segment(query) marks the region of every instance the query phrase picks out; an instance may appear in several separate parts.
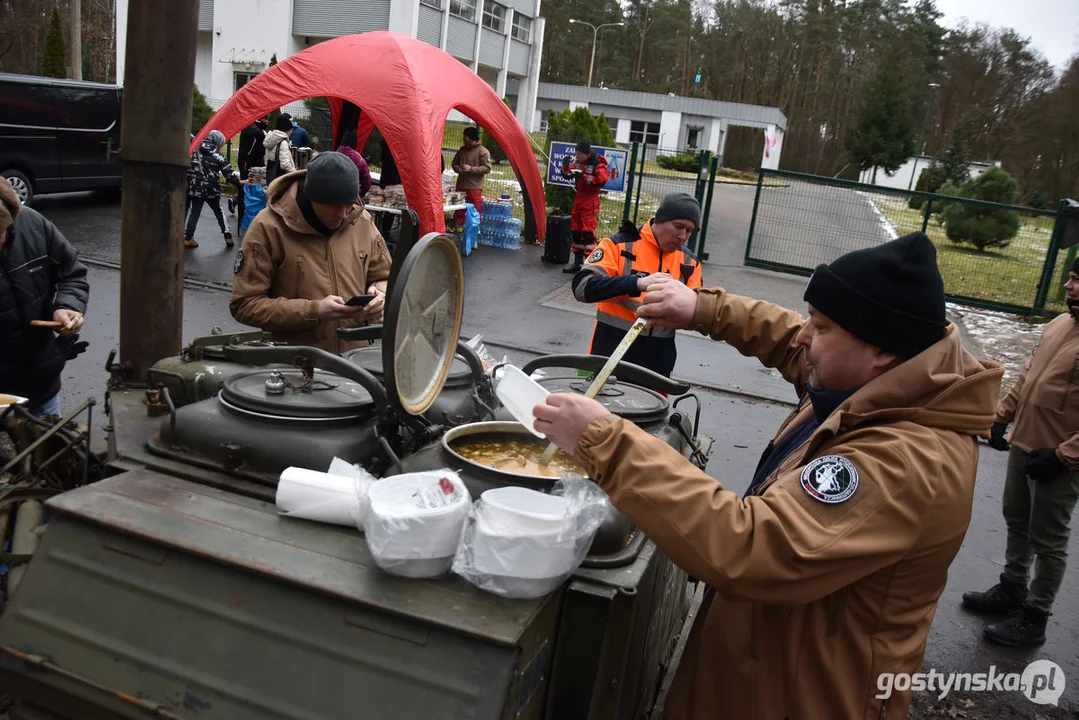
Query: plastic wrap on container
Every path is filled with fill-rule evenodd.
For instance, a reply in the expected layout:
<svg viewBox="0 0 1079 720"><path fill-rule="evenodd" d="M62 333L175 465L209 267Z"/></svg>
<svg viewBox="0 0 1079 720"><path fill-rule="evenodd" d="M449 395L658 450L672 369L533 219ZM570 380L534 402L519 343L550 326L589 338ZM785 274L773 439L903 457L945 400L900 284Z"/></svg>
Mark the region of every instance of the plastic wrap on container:
<svg viewBox="0 0 1079 720"><path fill-rule="evenodd" d="M444 470L410 473L383 478L370 486L367 508L363 523L369 549L377 565L391 574L417 578L439 577L449 571L471 504L470 492L455 471Z"/></svg>
<svg viewBox="0 0 1079 720"><path fill-rule="evenodd" d="M562 585L579 566L586 556L596 533L609 511L609 500L603 491L593 482L576 474L566 474L555 485L547 499L537 504L535 512L516 512L502 504L496 507L488 490L472 507L452 567L453 571L478 588L503 597L524 599L541 597ZM537 491L512 487L495 489L499 492L512 491L525 503L528 498L526 494L545 495Z"/></svg>
<svg viewBox="0 0 1079 720"><path fill-rule="evenodd" d="M369 487L374 478L361 468L335 458L330 467L330 472L321 472L305 468L293 467L286 468L281 474L276 491L275 502L279 512L283 516L341 525L362 525L362 515Z"/></svg>
<svg viewBox="0 0 1079 720"><path fill-rule="evenodd" d="M503 356L501 361L497 360L482 341L483 337L482 334L477 334L464 343L478 354L485 372L489 374L500 364L504 364L508 362L508 356Z"/></svg>

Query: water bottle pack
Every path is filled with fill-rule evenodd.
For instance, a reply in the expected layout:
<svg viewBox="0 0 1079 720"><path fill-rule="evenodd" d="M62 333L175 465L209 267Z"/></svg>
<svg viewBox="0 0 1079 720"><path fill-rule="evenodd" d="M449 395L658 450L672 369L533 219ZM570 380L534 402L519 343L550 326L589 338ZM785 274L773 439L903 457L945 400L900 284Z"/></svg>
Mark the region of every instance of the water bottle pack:
<svg viewBox="0 0 1079 720"><path fill-rule="evenodd" d="M502 200L484 199L479 236L479 244L506 249L519 249L519 241L521 233L522 220L512 217L513 204L511 200Z"/></svg>

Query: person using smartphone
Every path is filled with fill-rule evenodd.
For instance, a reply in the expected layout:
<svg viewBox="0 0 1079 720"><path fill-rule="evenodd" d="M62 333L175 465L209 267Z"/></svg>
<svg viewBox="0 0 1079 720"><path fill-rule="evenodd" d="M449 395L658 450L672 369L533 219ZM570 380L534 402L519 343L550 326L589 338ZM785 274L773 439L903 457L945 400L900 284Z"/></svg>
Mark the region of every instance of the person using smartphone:
<svg viewBox="0 0 1079 720"><path fill-rule="evenodd" d="M234 264L234 286L230 306L234 319L269 332L277 342L316 347L339 354L360 344L340 340L336 329L382 322L386 284L390 273L391 255L369 215L359 203L360 180L356 165L343 154L330 152L318 155L305 169L289 173L272 183L267 192L267 209L255 217L245 235L242 249L237 252ZM360 294L373 296L370 301L349 301Z"/></svg>

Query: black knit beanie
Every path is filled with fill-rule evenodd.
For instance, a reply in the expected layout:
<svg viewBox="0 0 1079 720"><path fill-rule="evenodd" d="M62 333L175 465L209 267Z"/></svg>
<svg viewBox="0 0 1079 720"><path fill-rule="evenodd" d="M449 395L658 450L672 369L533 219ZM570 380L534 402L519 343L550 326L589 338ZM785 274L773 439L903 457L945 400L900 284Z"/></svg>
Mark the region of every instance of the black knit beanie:
<svg viewBox="0 0 1079 720"><path fill-rule="evenodd" d="M279 116L275 124L275 128L279 131L286 132L293 129L293 125L291 117L289 117L283 114L284 115Z"/></svg>
<svg viewBox="0 0 1079 720"><path fill-rule="evenodd" d="M465 128L463 132L463 136L474 141L478 141L480 137L479 130L475 126L470 126Z"/></svg>
<svg viewBox="0 0 1079 720"><path fill-rule="evenodd" d="M936 261L936 249L925 233L915 232L875 247L847 253L830 264L817 267L805 291L804 299L827 317L852 334L866 342L904 358L914 357L941 339L947 326L943 282Z"/></svg>
<svg viewBox="0 0 1079 720"><path fill-rule="evenodd" d="M668 194L662 201L657 210L655 217L655 222L662 222L680 219L686 219L692 221L695 227L699 227L701 210L700 205L696 198L688 193L677 192Z"/></svg>

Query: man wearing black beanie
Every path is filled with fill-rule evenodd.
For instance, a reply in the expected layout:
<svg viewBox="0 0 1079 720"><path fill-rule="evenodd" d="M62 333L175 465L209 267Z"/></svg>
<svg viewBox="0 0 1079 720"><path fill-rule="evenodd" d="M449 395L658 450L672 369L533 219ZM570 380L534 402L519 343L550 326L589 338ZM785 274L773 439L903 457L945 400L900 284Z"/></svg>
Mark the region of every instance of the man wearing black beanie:
<svg viewBox="0 0 1079 720"><path fill-rule="evenodd" d="M930 622L970 520L978 456L977 437L988 435L1003 370L996 363L976 360L961 346L959 330L945 320L943 287L931 240L918 232L842 257L817 268L806 289L809 318L773 304L728 294L721 288L693 290L669 278L651 281L637 314L662 328L698 330L777 370L793 385L800 403L765 450L744 497L708 476L671 447L581 395L555 394L534 409L536 429L573 456L611 499L670 558L709 587L664 708L670 718L768 718L801 717L906 719L912 691L882 681L919 672Z"/></svg>
<svg viewBox="0 0 1079 720"><path fill-rule="evenodd" d="M1079 407L1075 369L1079 361L1079 258L1071 265L1065 285L1068 311L1044 326L1041 340L1009 392L999 403L988 443L995 449L1010 452L1003 494L1003 513L1007 527L1006 561L998 583L985 592L970 592L963 594L963 605L973 611L992 616L1011 615L1006 620L988 625L984 630L986 639L1004 646L1035 646L1044 643L1048 618L1065 575L1071 518L1079 495ZM1014 424L1009 438L1005 438L1010 423Z"/></svg>

